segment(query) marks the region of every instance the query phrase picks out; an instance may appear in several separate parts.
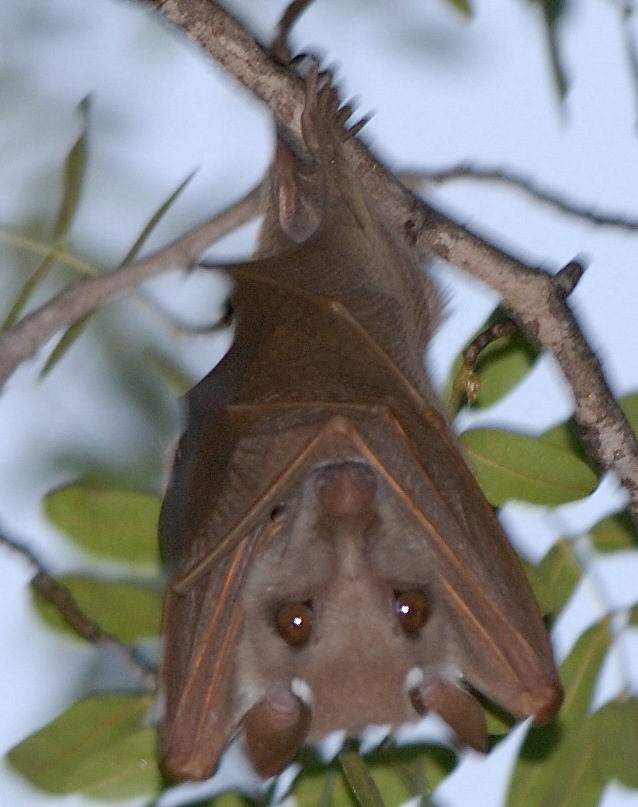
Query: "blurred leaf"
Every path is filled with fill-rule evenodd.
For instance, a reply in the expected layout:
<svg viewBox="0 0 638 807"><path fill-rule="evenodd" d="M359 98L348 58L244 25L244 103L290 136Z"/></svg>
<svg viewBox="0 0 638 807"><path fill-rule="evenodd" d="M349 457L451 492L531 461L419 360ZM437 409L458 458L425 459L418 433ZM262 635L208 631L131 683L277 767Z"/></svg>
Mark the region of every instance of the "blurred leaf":
<svg viewBox="0 0 638 807"><path fill-rule="evenodd" d="M481 487L491 505L502 506L510 498L549 506L553 506L585 497L593 491L597 483L596 475L587 465L569 453L562 451L543 441L508 432L489 429L477 429L464 432L459 438Z"/></svg>
<svg viewBox="0 0 638 807"><path fill-rule="evenodd" d="M248 797L241 793L236 791L229 791L215 796L212 800L205 802L205 806L201 804L201 807L253 807L257 802L250 800ZM199 807L196 805L192 805L192 807Z"/></svg>
<svg viewBox="0 0 638 807"><path fill-rule="evenodd" d="M76 212L81 194L87 161L87 135L89 108L88 96L78 106L82 119L82 127L79 137L67 155L64 165L63 193L53 233L55 244L44 257L40 263L24 283L13 302L2 326L4 328L15 323L35 290L46 276L51 268L66 249L66 238Z"/></svg>
<svg viewBox="0 0 638 807"><path fill-rule="evenodd" d="M160 780L155 760L156 752L155 730L148 727L147 720L153 701L153 696L106 695L86 698L73 706L45 728L27 738L7 754L10 764L36 786L50 793L61 794L79 792L101 798L121 799L144 795L151 796L158 793Z"/></svg>
<svg viewBox="0 0 638 807"><path fill-rule="evenodd" d="M78 765L68 779L69 792L77 792L95 799L129 799L135 796L154 796L159 792L161 783L157 762L157 737L155 728L147 728L122 739Z"/></svg>
<svg viewBox="0 0 638 807"><path fill-rule="evenodd" d="M638 394L632 394L619 399L618 403L629 421L634 433L638 433Z"/></svg>
<svg viewBox="0 0 638 807"><path fill-rule="evenodd" d="M607 621L603 621L584 632L559 670L565 692L565 701L558 717L547 726L531 729L514 770L508 802L513 807L596 807L605 782L596 764L596 736L593 719L589 712L593 690L602 663L610 643Z"/></svg>
<svg viewBox="0 0 638 807"><path fill-rule="evenodd" d="M622 785L632 788L638 788L638 701L632 697L625 701L613 701L606 704L594 714L596 741L597 764L602 776L606 780L617 779Z"/></svg>
<svg viewBox="0 0 638 807"><path fill-rule="evenodd" d="M314 770L308 773L304 769L295 782L292 791L299 807L346 807L356 807L356 801L342 773L332 766L322 770Z"/></svg>
<svg viewBox="0 0 638 807"><path fill-rule="evenodd" d="M471 5L468 0L447 0L448 4L452 6L457 10L461 12L464 16L470 18L473 14Z"/></svg>
<svg viewBox="0 0 638 807"><path fill-rule="evenodd" d="M194 170L183 180L151 217L134 243L122 261L121 265L131 262L136 258L140 250L156 226L180 195L193 178L196 172Z"/></svg>
<svg viewBox="0 0 638 807"><path fill-rule="evenodd" d="M59 251L58 247L53 247L23 284L15 298L2 325L2 329L12 326L16 322L31 296L33 292L47 274L49 270L55 263L57 259Z"/></svg>
<svg viewBox="0 0 638 807"><path fill-rule="evenodd" d="M64 333L52 351L39 374L39 378L42 379L52 370L84 331L92 318L93 313L90 313L73 323Z"/></svg>
<svg viewBox="0 0 638 807"><path fill-rule="evenodd" d="M596 550L602 553L606 553L637 548L636 531L631 517L626 510L603 519L594 526L590 531L591 540Z"/></svg>
<svg viewBox="0 0 638 807"><path fill-rule="evenodd" d="M507 712L496 704L482 696L481 693L475 692L474 697L482 704L485 714L487 725L488 734L494 737L501 737L507 734L513 728L516 723L515 719Z"/></svg>
<svg viewBox="0 0 638 807"><path fill-rule="evenodd" d="M142 639L159 635L162 606L162 598L159 594L139 585L131 583L109 582L76 575L57 578L57 582L68 588L84 614L90 619L100 625L102 630L126 643L134 643ZM46 623L56 629L78 638L77 633L68 625L55 606L44 598L37 590L33 590L34 602L39 613Z"/></svg>
<svg viewBox="0 0 638 807"><path fill-rule="evenodd" d="M128 562L151 564L158 564L157 527L161 502L156 495L125 490L102 490L76 484L54 491L46 496L44 502L45 513L54 524L87 549L98 554Z"/></svg>
<svg viewBox="0 0 638 807"><path fill-rule="evenodd" d="M472 405L480 408L490 406L510 392L527 375L537 359L537 354L519 329L511 334L492 341L480 354L476 362L476 371L480 384L476 400ZM463 365L463 354L461 353L455 360L451 369L448 383L443 393L443 400L447 402L452 399L454 382ZM473 337L468 341L469 345L490 326L507 318L507 312L499 305Z"/></svg>
<svg viewBox="0 0 638 807"><path fill-rule="evenodd" d="M442 746L428 745L411 746L395 749L399 759L392 764L392 768L405 784L409 792L413 795L422 795L435 789L452 771L456 766L458 760L456 754L449 749Z"/></svg>
<svg viewBox="0 0 638 807"><path fill-rule="evenodd" d="M549 583L533 564L523 557L519 556L519 560L538 603L542 614L545 616L553 613L553 595Z"/></svg>
<svg viewBox="0 0 638 807"><path fill-rule="evenodd" d="M538 439L561 450L572 454L587 464L588 460L578 433L578 429L574 420L571 417L569 420L541 434Z"/></svg>
<svg viewBox="0 0 638 807"><path fill-rule="evenodd" d="M146 351L145 356L150 365L173 393L177 396L185 395L194 385L195 381L186 375L176 362L169 358L155 351Z"/></svg>
<svg viewBox="0 0 638 807"><path fill-rule="evenodd" d="M566 4L565 0L535 0L541 7L547 42L551 67L555 85L560 100L563 101L566 95L568 87L567 79L562 66L557 33L561 17L564 12Z"/></svg>
<svg viewBox="0 0 638 807"><path fill-rule="evenodd" d="M439 746L419 745L400 747L392 746L378 749L365 757L364 763L379 791L386 807L396 807L414 796L424 795L425 803L429 803L427 794L443 780L454 768L457 763L456 755L448 749ZM291 791L300 807L355 807L357 803L340 767L334 762L327 767L320 763L311 749L305 749L301 756L302 770Z"/></svg>
<svg viewBox="0 0 638 807"><path fill-rule="evenodd" d="M40 374L40 378L45 377L55 365L59 362L81 335L93 317L95 312L90 312L67 328L49 357ZM121 265L132 262L155 227L193 177L195 172L191 172L152 216L123 260Z"/></svg>
<svg viewBox="0 0 638 807"><path fill-rule="evenodd" d="M544 589L538 593L540 606L543 613L556 614L560 612L567 603L581 579L583 572L574 554L568 541L560 539L536 567L536 573L545 583ZM541 599L542 595L548 599Z"/></svg>
<svg viewBox="0 0 638 807"><path fill-rule="evenodd" d="M87 143L90 106L90 99L87 95L80 103L78 107L82 120L82 127L79 137L71 149L65 161L64 168L64 175L63 196L56 223L54 227L54 239L59 242L65 240L76 213L82 191L88 158L88 147Z"/></svg>
<svg viewBox="0 0 638 807"><path fill-rule="evenodd" d="M385 807L384 800L375 781L358 751L350 749L344 749L339 755L339 760L346 779L360 807ZM385 781L386 791L391 789L396 782ZM405 796L396 803L406 800Z"/></svg>

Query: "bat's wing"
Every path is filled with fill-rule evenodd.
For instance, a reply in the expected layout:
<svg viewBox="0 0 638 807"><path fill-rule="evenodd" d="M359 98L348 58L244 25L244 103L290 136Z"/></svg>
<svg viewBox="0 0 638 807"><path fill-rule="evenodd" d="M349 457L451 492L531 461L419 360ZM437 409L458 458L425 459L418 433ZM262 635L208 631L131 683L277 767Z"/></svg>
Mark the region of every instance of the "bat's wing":
<svg viewBox="0 0 638 807"><path fill-rule="evenodd" d="M249 455L256 459L254 440L262 443L262 462L256 490L244 488L243 513L207 553L201 553L173 579L167 598L164 620L165 646L161 680L162 706L161 747L164 769L177 778L203 778L213 773L220 755L252 703L242 703L235 684L237 649L242 630L241 590L249 567L280 534L288 503L296 497L306 478L322 468L356 460L371 468L397 507L418 527L429 571L428 585L437 606L438 620L443 626L437 652L426 650L421 667L454 669L463 683L472 686L520 718L535 715L539 720L553 715L560 701L560 692L544 627L527 583L512 550L471 475L464 465L452 440L447 440L436 411L429 412L429 419L419 418L420 435L415 444L408 418L402 424L393 410L383 406L351 405L308 407L305 413L285 405L229 407L228 417L254 422L254 433L246 436L245 454L239 442L238 457L240 466ZM422 694L427 706L434 709L449 689L446 676L429 680ZM454 721L460 734L472 730L444 704L439 710ZM220 499L220 510L237 513L238 498L231 484L226 507ZM446 478L448 462L456 475L453 486ZM279 440L280 429L288 436L285 449ZM363 713L355 717L362 726L370 719ZM310 424L294 426L303 416ZM422 457L418 452L419 445L427 447ZM408 718L404 712L394 722Z"/></svg>

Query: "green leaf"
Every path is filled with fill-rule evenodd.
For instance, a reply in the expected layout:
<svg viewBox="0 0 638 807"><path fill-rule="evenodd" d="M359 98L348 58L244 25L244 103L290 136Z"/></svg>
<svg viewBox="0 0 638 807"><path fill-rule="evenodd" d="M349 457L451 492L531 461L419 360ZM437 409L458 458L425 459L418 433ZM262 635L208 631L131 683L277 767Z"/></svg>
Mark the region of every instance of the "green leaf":
<svg viewBox="0 0 638 807"><path fill-rule="evenodd" d="M396 807L414 796L422 796L425 804L429 804L428 793L453 770L457 762L456 754L446 748L428 745L417 745L401 747L391 746L378 749L365 757L363 763L377 788L386 807ZM293 787L292 792L300 807L354 807L358 804L344 777L343 772L335 761L326 767L319 762L315 754L309 749L305 749L300 758L302 770ZM360 786L364 789L371 786L369 781Z"/></svg>
<svg viewBox="0 0 638 807"><path fill-rule="evenodd" d="M616 779L626 787L638 788L638 701L633 697L623 701L613 701L606 704L594 714L596 741L597 764L602 776L606 780Z"/></svg>
<svg viewBox="0 0 638 807"><path fill-rule="evenodd" d="M624 397L618 400L618 403L623 411L635 433L638 433L638 394L633 394Z"/></svg>
<svg viewBox="0 0 638 807"><path fill-rule="evenodd" d="M304 769L296 781L292 792L299 807L350 807L356 807L356 802L342 772L330 767L324 770L314 770L308 774Z"/></svg>
<svg viewBox="0 0 638 807"><path fill-rule="evenodd" d="M34 291L48 273L57 260L59 252L58 247L53 247L23 284L15 298L3 323L0 330L10 327L16 323Z"/></svg>
<svg viewBox="0 0 638 807"><path fill-rule="evenodd" d="M77 792L94 799L129 799L136 796L154 796L160 791L160 775L156 759L157 755L157 736L154 728L148 728L124 738L76 766L67 783L70 792Z"/></svg>
<svg viewBox="0 0 638 807"><path fill-rule="evenodd" d="M547 615L552 613L553 594L544 576L539 573L537 567L531 564L526 558L519 556L519 560L538 603L542 614Z"/></svg>
<svg viewBox="0 0 638 807"><path fill-rule="evenodd" d="M591 539L596 550L602 553L606 553L636 548L637 541L635 528L631 517L626 510L603 519L590 530Z"/></svg>
<svg viewBox="0 0 638 807"><path fill-rule="evenodd" d="M492 505L501 506L511 498L541 505L553 506L582 498L593 491L597 483L596 475L586 464L572 455L542 441L509 432L489 429L479 429L463 432L460 439L480 486Z"/></svg>
<svg viewBox="0 0 638 807"><path fill-rule="evenodd" d="M193 171L183 180L151 217L134 243L124 258L121 265L124 265L134 260L142 247L156 226L180 195L193 178L196 172Z"/></svg>
<svg viewBox="0 0 638 807"><path fill-rule="evenodd" d="M346 779L360 807L385 807L385 803L377 785L358 751L350 749L345 749L339 755L339 760ZM390 785L386 781L386 786Z"/></svg>
<svg viewBox="0 0 638 807"><path fill-rule="evenodd" d="M538 439L563 451L572 454L587 464L587 457L580 439L575 421L571 417L569 420L541 434Z"/></svg>
<svg viewBox="0 0 638 807"><path fill-rule="evenodd" d="M508 802L513 807L596 807L605 782L596 764L596 735L594 721L589 712L593 689L603 660L610 644L608 625L606 619L583 633L559 671L565 691L565 701L558 717L547 726L531 729L514 770Z"/></svg>
<svg viewBox="0 0 638 807"><path fill-rule="evenodd" d="M485 713L488 735L499 738L509 733L516 723L515 719L505 710L482 696L476 692L475 697L481 704Z"/></svg>
<svg viewBox="0 0 638 807"><path fill-rule="evenodd" d="M162 380L175 395L181 396L187 393L194 386L195 381L187 376L176 362L156 351L145 351L145 357L153 369Z"/></svg>
<svg viewBox="0 0 638 807"><path fill-rule="evenodd" d="M128 562L151 564L158 564L157 527L161 500L155 495L125 490L102 490L77 484L56 490L47 495L44 501L45 513L54 524L87 549L98 554Z"/></svg>
<svg viewBox="0 0 638 807"><path fill-rule="evenodd" d="M162 598L160 594L138 584L117 582L109 582L76 575L60 577L57 581L68 589L85 615L91 620L99 624L102 630L126 643L134 643L148 637L156 637L159 633L162 608ZM48 625L77 638L77 634L61 616L58 609L41 595L37 590L33 590L34 603L40 615Z"/></svg>
<svg viewBox="0 0 638 807"><path fill-rule="evenodd" d="M80 103L78 108L82 118L82 127L79 137L71 149L65 161L64 168L64 179L63 196L54 230L55 240L59 242L65 239L76 213L82 191L88 158L88 146L87 142L90 107L90 99L87 95Z"/></svg>
<svg viewBox="0 0 638 807"><path fill-rule="evenodd" d="M565 9L565 0L536 0L541 7L551 67L555 85L560 101L564 100L568 88L568 84L561 60L557 33L561 16Z"/></svg>
<svg viewBox="0 0 638 807"><path fill-rule="evenodd" d="M44 378L63 357L82 334L96 312L91 312L68 327L51 353L40 374L40 378ZM152 216L123 260L122 265L133 261L149 236L157 224L181 193L193 177L195 172L191 172L186 178Z"/></svg>
<svg viewBox="0 0 638 807"><path fill-rule="evenodd" d="M107 695L86 698L73 706L50 724L26 739L8 753L8 758L11 765L37 787L50 793L62 794L79 792L101 798L121 799L144 795L153 796L159 792L160 779L155 761L156 751L155 731L148 727L148 717L153 701L152 696Z"/></svg>
<svg viewBox="0 0 638 807"><path fill-rule="evenodd" d="M206 803L205 807L253 807L257 802L251 800L243 794L236 791L229 791L218 795ZM197 807L197 805L193 805L193 807ZM200 807L204 807L204 805L200 805Z"/></svg>
<svg viewBox="0 0 638 807"><path fill-rule="evenodd" d="M54 238L55 244L24 283L11 306L3 324L2 328L8 327L16 322L33 293L59 258L66 250L66 238L79 204L88 157L87 142L87 135L89 108L89 100L87 96L78 106L82 119L82 128L78 138L65 159L62 199L54 228Z"/></svg>
<svg viewBox="0 0 638 807"><path fill-rule="evenodd" d="M54 368L86 329L94 313L90 313L73 323L64 333L52 351L39 374L39 378L42 379Z"/></svg>
<svg viewBox="0 0 638 807"><path fill-rule="evenodd" d="M582 577L583 572L572 550L570 543L564 539L560 539L536 567L537 576L544 582L544 588L536 593L543 613L556 614L560 612L569 600Z"/></svg>
<svg viewBox="0 0 638 807"><path fill-rule="evenodd" d="M442 746L426 745L419 745L396 749L398 760L390 764L393 770L401 779L411 796L421 795L429 805L428 792L433 791L451 772L457 764L457 757L451 750ZM385 790L381 788L384 795L384 800L389 801L385 795Z"/></svg>
<svg viewBox="0 0 638 807"><path fill-rule="evenodd" d="M461 12L464 16L468 18L472 17L473 13L472 8L468 0L447 0L447 2L457 10Z"/></svg>

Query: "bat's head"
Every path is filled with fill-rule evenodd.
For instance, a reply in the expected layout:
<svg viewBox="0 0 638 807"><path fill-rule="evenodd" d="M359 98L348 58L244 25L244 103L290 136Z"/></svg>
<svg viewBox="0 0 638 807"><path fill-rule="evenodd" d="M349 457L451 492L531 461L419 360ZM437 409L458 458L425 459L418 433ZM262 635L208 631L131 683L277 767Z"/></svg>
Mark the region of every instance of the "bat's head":
<svg viewBox="0 0 638 807"><path fill-rule="evenodd" d="M338 728L355 735L370 724L398 726L432 709L451 726L460 742L486 752L488 737L483 709L467 690L467 644L457 629L458 618L443 582L444 570L436 552L423 541L423 527L375 468L361 461L326 464L310 476L298 500L275 515L289 522L251 568L242 593L244 627L238 647L236 669L239 704L248 750L257 770L266 776L278 772L289 763L306 740L313 741ZM538 712L554 711L560 696L556 689L539 687Z"/></svg>
<svg viewBox="0 0 638 807"><path fill-rule="evenodd" d="M407 449L392 419L362 420L357 429L343 417L335 416L293 457L265 453L262 471L270 472L268 461L293 470L273 472L274 483L224 539L225 554L210 550L173 581L166 603L164 626L166 642L160 683L165 713L159 727L164 768L176 778L206 778L233 735L242 733L255 768L263 775L277 774L293 760L300 747L340 728L353 736L370 724L398 726L432 710L451 726L460 744L486 750L488 739L483 709L472 693L481 693L520 718L550 719L560 705L561 693L543 623L519 564L460 456L452 457L455 480L449 490L440 470L448 460L437 457L431 473Z"/></svg>

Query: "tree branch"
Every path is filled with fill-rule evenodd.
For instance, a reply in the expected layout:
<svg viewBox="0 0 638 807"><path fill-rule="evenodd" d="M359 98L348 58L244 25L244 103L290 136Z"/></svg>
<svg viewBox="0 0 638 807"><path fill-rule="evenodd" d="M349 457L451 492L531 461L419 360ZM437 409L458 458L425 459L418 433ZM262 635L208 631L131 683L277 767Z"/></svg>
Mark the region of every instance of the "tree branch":
<svg viewBox="0 0 638 807"><path fill-rule="evenodd" d="M257 214L261 190L261 183L241 200L224 211L157 252L143 259L124 265L113 271L98 277L79 281L27 316L14 326L0 333L0 387L22 361L30 357L36 349L63 328L68 326L97 308L127 291L135 288L148 279L175 268L189 268L206 248L225 235L251 219Z"/></svg>
<svg viewBox="0 0 638 807"><path fill-rule="evenodd" d="M450 168L436 171L420 171L400 172L399 178L406 186L415 191L424 183L442 184L450 181L468 179L491 181L512 187L523 192L535 200L552 207L558 211L595 225L615 227L631 232L638 232L638 220L630 217L618 214L600 213L586 206L571 201L557 193L538 185L530 178L509 169L490 169L467 163L461 163Z"/></svg>
<svg viewBox="0 0 638 807"><path fill-rule="evenodd" d="M25 546L0 531L0 543L26 559L36 572L30 583L45 599L53 604L63 618L76 634L90 643L112 650L124 659L127 665L150 691L156 691L156 674L143 663L134 650L117 638L107 633L84 613L69 590L53 578L34 554Z"/></svg>
<svg viewBox="0 0 638 807"><path fill-rule="evenodd" d="M566 301L562 286L543 270L525 264L448 218L414 195L393 175L373 157L361 141L352 137L344 145L347 158L385 217L414 247L421 256L436 255L469 273L499 292L508 311L538 348L550 352L556 359L575 396L574 419L581 429L586 449L603 470L614 470L631 497L630 511L638 524L638 445L631 428L608 388L600 363L588 345ZM300 125L304 96L303 81L279 63L230 15L210 0L147 0L148 4L167 20L183 30L242 84L270 107L283 131L303 150Z"/></svg>

